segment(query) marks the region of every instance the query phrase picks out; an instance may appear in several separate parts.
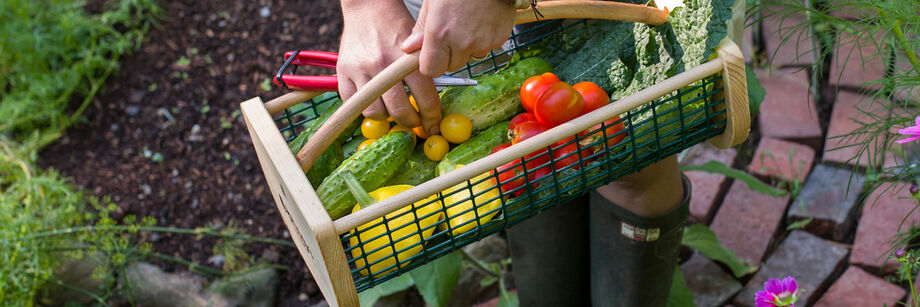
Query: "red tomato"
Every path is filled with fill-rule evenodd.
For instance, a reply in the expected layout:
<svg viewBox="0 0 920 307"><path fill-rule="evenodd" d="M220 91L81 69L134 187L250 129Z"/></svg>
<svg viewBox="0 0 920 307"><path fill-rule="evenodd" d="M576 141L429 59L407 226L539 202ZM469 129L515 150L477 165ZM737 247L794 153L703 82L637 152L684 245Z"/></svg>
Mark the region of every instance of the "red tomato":
<svg viewBox="0 0 920 307"><path fill-rule="evenodd" d="M550 129L545 125L536 121L532 121L528 122L524 122L517 125L515 127L512 131L512 137L511 144L513 145L518 143L531 137L539 134Z"/></svg>
<svg viewBox="0 0 920 307"><path fill-rule="evenodd" d="M574 142L574 135L558 142L553 145L553 164L555 169L558 170L571 165L571 168L576 170L580 169L581 165L579 161L578 145ZM581 154L586 163L588 158L588 157L593 151L587 147L583 147Z"/></svg>
<svg viewBox="0 0 920 307"><path fill-rule="evenodd" d="M493 154L511 146L511 144L509 143L504 143L498 145L491 150L490 154Z"/></svg>
<svg viewBox="0 0 920 307"><path fill-rule="evenodd" d="M607 93L597 85L595 83L588 81L583 81L572 86L583 97L584 101L583 110L582 108L581 114L585 114L604 106L609 103L609 97Z"/></svg>
<svg viewBox="0 0 920 307"><path fill-rule="evenodd" d="M534 113L537 120L551 127L561 124L577 117L581 114L584 105L584 101L580 94L570 85L564 82L557 82L546 89L537 101L534 107Z"/></svg>
<svg viewBox="0 0 920 307"><path fill-rule="evenodd" d="M546 89L553 84L560 82L560 79L552 73L545 73L543 74L530 77L522 84L520 94L521 92L521 100L522 104L527 111L528 112L533 112L535 103L543 92Z"/></svg>
<svg viewBox="0 0 920 307"><path fill-rule="evenodd" d="M536 122L537 120L533 113L521 113L512 118L512 119L509 124L508 128L509 130L513 130L516 126L524 122L528 122L531 121Z"/></svg>
<svg viewBox="0 0 920 307"><path fill-rule="evenodd" d="M519 164L520 160L513 160L497 168L491 172L493 175L498 172L497 176L498 180L496 184L500 184L500 190L503 194L508 192L524 185L527 181L525 176L520 176L516 178L514 177L523 174L523 167ZM511 193L515 196L519 196L525 189L521 189Z"/></svg>
<svg viewBox="0 0 920 307"><path fill-rule="evenodd" d="M606 127L603 132L600 131L603 125L599 124L594 126L578 134L583 137L580 143L585 147L604 138L605 134L608 138L606 143L608 147L613 147L625 139L627 133L625 132L619 133L625 129L625 127L622 121L617 123L620 119L617 115L603 123ZM592 135L592 131L596 131Z"/></svg>

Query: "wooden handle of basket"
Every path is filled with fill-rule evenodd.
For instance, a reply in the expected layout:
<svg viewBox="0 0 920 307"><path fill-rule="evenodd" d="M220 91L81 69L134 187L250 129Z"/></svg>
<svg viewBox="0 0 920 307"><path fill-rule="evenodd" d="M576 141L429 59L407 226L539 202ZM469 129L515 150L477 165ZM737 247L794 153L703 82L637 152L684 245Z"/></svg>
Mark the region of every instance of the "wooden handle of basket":
<svg viewBox="0 0 920 307"><path fill-rule="evenodd" d="M303 171L307 172L336 136L343 132L344 128L387 90L403 79L410 73L418 69L419 64L418 51L404 55L391 64L361 88L351 97L317 131L308 141L297 154L297 159ZM568 18L591 18L600 19L623 20L659 25L666 21L667 11L647 6L615 2L606 2L587 0L569 0L559 1L540 2L536 8L543 16L541 20ZM517 24L535 21L532 9L519 10L515 17Z"/></svg>

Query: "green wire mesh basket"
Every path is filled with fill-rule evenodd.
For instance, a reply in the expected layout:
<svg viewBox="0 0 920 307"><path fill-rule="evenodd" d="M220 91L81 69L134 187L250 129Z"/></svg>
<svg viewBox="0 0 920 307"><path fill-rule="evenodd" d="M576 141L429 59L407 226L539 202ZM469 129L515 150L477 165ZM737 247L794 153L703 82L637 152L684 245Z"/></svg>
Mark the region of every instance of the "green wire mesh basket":
<svg viewBox="0 0 920 307"><path fill-rule="evenodd" d="M242 109L263 169L279 210L309 268L327 300L333 305L357 305L356 294L525 220L539 213L706 140L723 149L746 139L749 123L744 65L739 48L726 39L718 48L714 59L525 141L431 180L374 205L335 220L330 218L300 167L303 160L294 157L286 143L291 141L333 104L342 102L335 94L327 94L308 99L318 93L301 93L264 103L258 98L243 102ZM584 20L563 25L547 23L513 35L508 50L493 51L489 57L469 64L451 75L473 77L497 71L510 61L514 54L560 31L584 25ZM522 179L526 184L506 191L499 177L519 166L524 173L507 180ZM554 157L554 153L567 145L574 145L578 150ZM552 162L567 158L576 161L559 168ZM495 167L516 160L515 166L498 171ZM321 153L326 146L309 149ZM334 116L350 105L350 100ZM530 153L546 148L539 155ZM609 129L618 125L624 129Z"/></svg>

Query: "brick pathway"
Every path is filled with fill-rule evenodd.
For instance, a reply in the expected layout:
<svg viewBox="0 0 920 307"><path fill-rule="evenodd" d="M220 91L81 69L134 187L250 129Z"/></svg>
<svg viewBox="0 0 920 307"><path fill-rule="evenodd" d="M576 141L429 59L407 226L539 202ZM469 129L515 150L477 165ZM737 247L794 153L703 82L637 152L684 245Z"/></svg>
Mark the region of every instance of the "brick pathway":
<svg viewBox="0 0 920 307"><path fill-rule="evenodd" d="M798 195L775 197L753 191L741 182L723 176L692 172L687 174L693 183L692 223L705 223L712 229L723 244L743 259L757 265L759 271L740 278L734 278L727 269L696 253L680 266L699 306L754 306L754 294L767 279L794 276L804 293L796 306L896 306L908 301L907 284L895 284L896 262L889 260L892 236L920 223L920 212L909 214L916 204L910 197L906 183L883 185L868 196L864 188L866 169L893 165L893 155L854 158L857 147L839 148L860 142L865 139L841 137L854 131L870 118L863 110L879 116L890 116L886 111L872 108L864 91L875 87L864 82L883 77L884 67L874 49L855 50L850 42L842 42L830 69L829 86L841 89L833 99L833 108L815 108L819 100L809 93L809 84L815 84L807 68L813 60L807 35L797 44L791 41L781 46L777 32L793 26L802 19L789 18L781 25L772 17L763 22L767 58L773 60L768 67L754 70L767 93L758 116L759 126L751 127L758 142L727 151L719 151L706 145L693 149L683 164L698 164L715 160L731 165L776 186L797 186ZM798 229L786 229L793 223L806 221L811 221ZM864 66L860 63L860 53L873 59ZM744 46L746 53L755 48ZM910 94L916 98L919 89ZM898 93L902 99L909 94Z"/></svg>

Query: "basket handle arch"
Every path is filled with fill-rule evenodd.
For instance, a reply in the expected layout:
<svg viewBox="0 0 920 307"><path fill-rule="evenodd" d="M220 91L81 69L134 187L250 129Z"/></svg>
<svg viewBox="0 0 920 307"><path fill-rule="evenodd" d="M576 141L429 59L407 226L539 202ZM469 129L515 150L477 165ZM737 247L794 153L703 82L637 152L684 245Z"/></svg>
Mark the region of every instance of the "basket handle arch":
<svg viewBox="0 0 920 307"><path fill-rule="evenodd" d="M385 92L419 67L419 57L417 51L402 56L388 66L361 88L326 121L299 151L296 157L303 171L307 172L330 144L334 138L343 132L346 126ZM667 21L667 11L653 7L626 3L588 0L542 1L537 6L538 12L543 15L539 20L574 18L607 19L646 23L653 25L661 25ZM285 109L287 105L311 98L321 93L314 91L289 93L265 104L271 113ZM515 0L517 8L526 7L517 11L515 17L515 24L532 22L536 20L536 15L528 0Z"/></svg>

